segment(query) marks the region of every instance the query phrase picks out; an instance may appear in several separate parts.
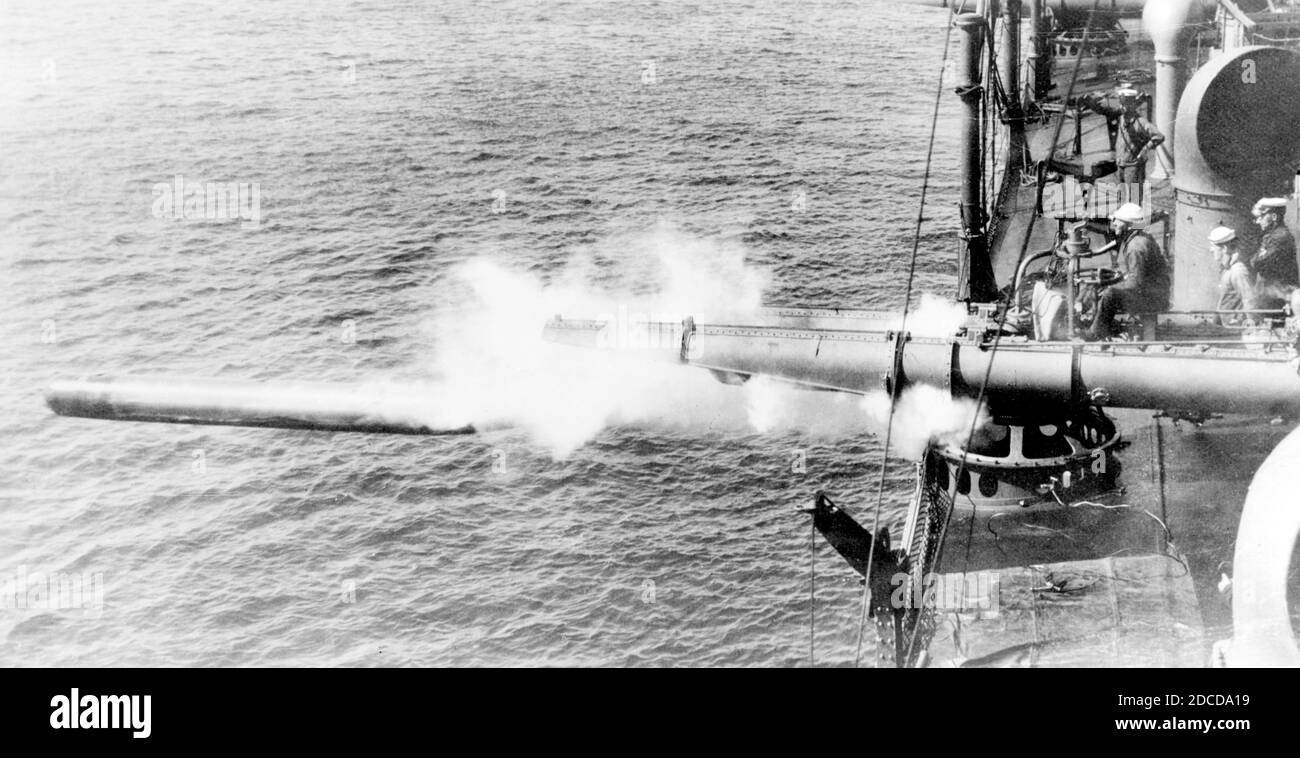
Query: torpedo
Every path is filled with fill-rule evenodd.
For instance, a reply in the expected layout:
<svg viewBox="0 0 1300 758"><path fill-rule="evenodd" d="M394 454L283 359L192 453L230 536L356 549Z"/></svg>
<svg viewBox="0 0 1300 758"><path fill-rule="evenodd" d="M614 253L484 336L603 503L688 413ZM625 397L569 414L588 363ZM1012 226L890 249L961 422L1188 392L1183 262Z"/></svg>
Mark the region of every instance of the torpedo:
<svg viewBox="0 0 1300 758"><path fill-rule="evenodd" d="M432 405L427 394L411 388L405 390L388 386L296 381L276 382L155 376L119 376L98 375L84 378L54 381L45 394L47 405L59 415L107 420L277 428L329 431L421 435L458 435L475 433L474 425L466 423L439 424L435 419L444 412Z"/></svg>

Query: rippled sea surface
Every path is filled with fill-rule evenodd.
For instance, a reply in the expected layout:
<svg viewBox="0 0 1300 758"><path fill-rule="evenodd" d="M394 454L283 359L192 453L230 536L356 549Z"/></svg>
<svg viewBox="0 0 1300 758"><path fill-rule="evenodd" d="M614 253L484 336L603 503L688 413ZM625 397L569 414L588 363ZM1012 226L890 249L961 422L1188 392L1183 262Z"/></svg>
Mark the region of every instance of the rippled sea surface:
<svg viewBox="0 0 1300 758"><path fill-rule="evenodd" d="M874 499L880 446L871 435L614 425L561 458L520 430L444 439L112 423L55 417L43 405L41 390L54 378L102 371L347 381L377 376L419 376L437 349L422 326L463 297L454 267L480 258L546 282L580 256L613 280L643 248L628 242L667 228L697 249L742 250L747 265L768 275L767 303L893 308L900 306L943 43L944 10L859 2L599 2L176 2L17 2L0 5L4 77L0 84L0 282L0 411L0 571L103 573L103 612L8 610L0 614L0 663L7 665L805 665L809 654L809 523L793 509L819 487L865 518ZM949 294L954 286L954 140L941 122L917 288ZM823 542L817 555L816 654L819 664L853 661L859 586ZM260 224L156 218L154 185L185 181L258 183ZM910 491L910 467L902 461L890 472L883 521L897 524ZM793 450L805 450L807 473L791 470Z"/></svg>

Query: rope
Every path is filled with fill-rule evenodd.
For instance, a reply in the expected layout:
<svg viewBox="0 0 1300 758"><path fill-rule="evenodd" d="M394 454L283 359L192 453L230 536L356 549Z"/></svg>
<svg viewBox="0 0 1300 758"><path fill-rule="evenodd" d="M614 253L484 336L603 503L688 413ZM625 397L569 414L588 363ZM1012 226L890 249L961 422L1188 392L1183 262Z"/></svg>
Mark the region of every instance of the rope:
<svg viewBox="0 0 1300 758"><path fill-rule="evenodd" d="M1158 516L1147 509L1126 503L1114 504L1107 504L1086 500L1081 500L1066 504L1053 487L1049 492L1060 505L1070 508L1080 508L1084 507L1108 510L1133 510L1143 513L1155 521L1161 528L1166 542L1172 542L1172 534L1165 522Z"/></svg>
<svg viewBox="0 0 1300 758"><path fill-rule="evenodd" d="M815 641L815 582L816 576L815 572L816 560L816 531L815 519L813 519L810 528L810 575L809 598L809 655L810 667L815 667L814 645Z"/></svg>
<svg viewBox="0 0 1300 758"><path fill-rule="evenodd" d="M956 475L958 481L966 470L968 449L977 427L981 410L984 406L989 380L1007 317L1011 309L1008 304L1002 310L977 398L976 405ZM935 565L939 563L947 531L957 504L954 500L945 519L938 538ZM1068 102L1074 91L1083 57L1079 56L1076 62L1064 102ZM905 661L911 661L921 624L915 624L910 636ZM1094 0L1085 28L1083 46L1085 46L1100 0ZM1062 112L1056 125L1051 143L1054 153L1066 114ZM962 574L964 582L970 560L971 541L968 536ZM969 530L973 533L974 521L974 504L972 499L972 516ZM1018 262L1015 270L1019 270L1022 260ZM1021 258L1025 255L1022 249Z"/></svg>
<svg viewBox="0 0 1300 758"><path fill-rule="evenodd" d="M933 110L923 179L910 258L902 317L899 328L900 333L905 334L914 281L924 216L924 209L927 196L943 89L944 69L948 62L954 15L950 13L944 43L943 54ZM871 574L874 564L874 555L879 534L880 515L883 508L883 500L888 467L888 454L892 436L892 427L896 403L900 389L897 376L890 386L890 405L881 457L876 506L871 529L871 544L869 549L866 575L863 587L854 667L860 665L867 613L871 600Z"/></svg>

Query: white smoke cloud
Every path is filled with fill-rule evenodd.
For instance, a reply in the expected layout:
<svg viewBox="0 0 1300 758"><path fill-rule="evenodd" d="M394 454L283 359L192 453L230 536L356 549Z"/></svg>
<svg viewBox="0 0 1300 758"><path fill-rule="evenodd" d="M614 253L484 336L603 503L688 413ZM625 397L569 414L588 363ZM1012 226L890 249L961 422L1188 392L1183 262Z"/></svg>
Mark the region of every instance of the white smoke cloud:
<svg viewBox="0 0 1300 758"><path fill-rule="evenodd" d="M686 235L667 226L613 242L626 258L613 272L576 259L551 283L488 260L474 260L458 267L453 276L466 292L465 300L435 314L427 326L436 345L428 369L437 379L421 386L420 418L433 426L520 427L557 457L563 457L611 425L642 424L699 432L762 433L795 429L825 437L884 431L881 403L887 415L888 397L859 399L845 394L807 391L760 376L739 387L721 384L705 371L610 350L592 350L547 343L541 335L545 322L556 314L605 318L630 314L677 322L688 314L700 321L754 321L768 279L765 272L745 264L743 247ZM933 401L918 388L904 394L894 424L894 454L918 455L931 434L949 433L961 426L960 408L952 402ZM955 317L952 303L928 295L908 321L909 331L950 335L966 314Z"/></svg>
<svg viewBox="0 0 1300 758"><path fill-rule="evenodd" d="M614 350L590 350L548 343L542 336L543 325L554 315L663 320L678 323L688 314L703 319L744 319L759 306L767 276L744 263L743 249L682 234L662 226L651 233L617 241L629 260L597 287L587 283L594 269L578 259L552 284L487 260L470 261L454 271L455 280L466 287L468 298L453 311L441 312L430 325L436 345L431 371L440 378L432 391L440 397L422 409L431 423L519 426L557 457L566 455L610 425L642 423L701 431L751 432L746 406L747 390L720 384L705 371L685 369L671 361L655 362ZM781 388L777 392L795 395L799 391ZM607 339L616 343L622 335L610 334Z"/></svg>
<svg viewBox="0 0 1300 758"><path fill-rule="evenodd" d="M914 385L901 391L893 416L890 447L892 456L918 458L932 439L942 444L964 443L976 417L977 405L974 400L966 398L953 398L950 393L929 385ZM883 434L889 419L890 399L888 393L881 391L864 396L860 402L861 409L869 416L873 429L879 434ZM977 427L989 421L988 413L980 407Z"/></svg>
<svg viewBox="0 0 1300 758"><path fill-rule="evenodd" d="M867 419L858 406L858 397L849 394L813 391L798 388L768 377L756 376L744 384L740 390L750 430L760 433L793 430L824 437L847 437L869 431Z"/></svg>
<svg viewBox="0 0 1300 758"><path fill-rule="evenodd" d="M919 337L938 338L951 337L965 324L968 317L966 306L930 293L922 293L918 307L909 313L904 325L901 313L898 318L889 322L889 328L896 330L904 328L914 336Z"/></svg>

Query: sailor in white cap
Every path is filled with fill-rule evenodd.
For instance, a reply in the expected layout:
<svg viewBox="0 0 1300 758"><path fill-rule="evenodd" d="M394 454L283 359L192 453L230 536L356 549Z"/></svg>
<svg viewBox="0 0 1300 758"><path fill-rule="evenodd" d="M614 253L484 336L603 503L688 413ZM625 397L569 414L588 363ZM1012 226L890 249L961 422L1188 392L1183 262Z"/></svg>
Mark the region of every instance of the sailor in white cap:
<svg viewBox="0 0 1300 758"><path fill-rule="evenodd" d="M1119 172L1119 181L1127 185L1140 187L1145 180L1146 161L1149 151L1165 141L1165 136L1137 111L1141 93L1134 89L1126 87L1116 91L1120 103L1119 107L1107 105L1094 95L1088 95L1081 99L1082 104L1094 111L1107 117L1116 161Z"/></svg>
<svg viewBox="0 0 1300 758"><path fill-rule="evenodd" d="M1207 236L1220 267L1221 271L1219 290L1219 297L1216 309L1220 311L1233 311L1254 308L1254 274L1249 267L1249 254L1244 251L1239 242L1235 230L1220 225ZM1240 320L1240 316L1232 317L1234 321ZM1221 317L1215 319L1221 322Z"/></svg>
<svg viewBox="0 0 1300 758"><path fill-rule="evenodd" d="M1136 313L1158 312L1167 309L1169 302L1170 278L1168 265L1155 239L1136 227L1145 221L1145 212L1136 203L1124 203L1111 215L1111 227L1115 234L1122 281L1103 290L1098 300L1094 320L1086 335L1089 340L1107 339L1115 334L1114 316L1119 312Z"/></svg>
<svg viewBox="0 0 1300 758"><path fill-rule="evenodd" d="M1256 286L1258 295L1257 307L1264 309L1279 309L1288 303L1291 294L1300 284L1300 268L1297 264L1295 239L1283 220L1287 205L1287 199L1280 197L1261 198L1255 205L1252 211L1256 221L1263 233L1258 249L1251 264L1257 276Z"/></svg>

